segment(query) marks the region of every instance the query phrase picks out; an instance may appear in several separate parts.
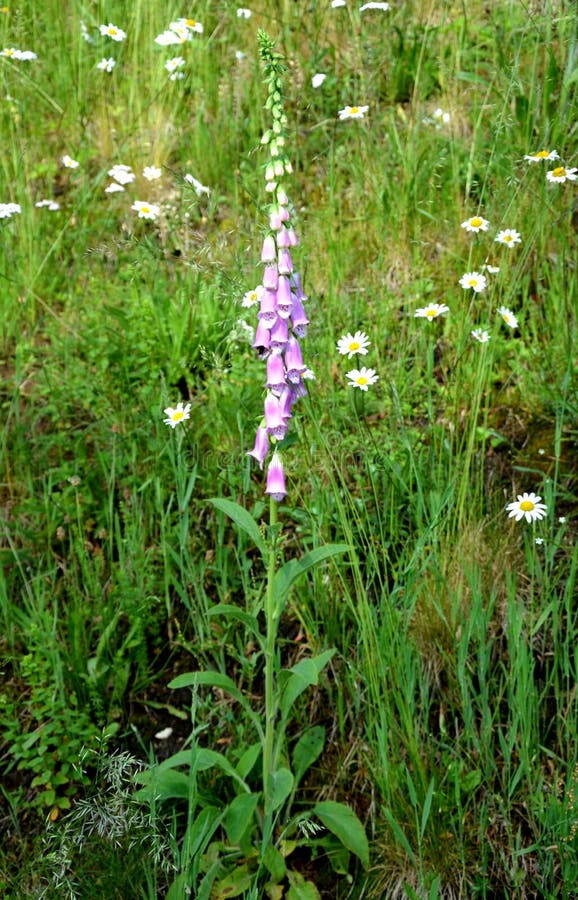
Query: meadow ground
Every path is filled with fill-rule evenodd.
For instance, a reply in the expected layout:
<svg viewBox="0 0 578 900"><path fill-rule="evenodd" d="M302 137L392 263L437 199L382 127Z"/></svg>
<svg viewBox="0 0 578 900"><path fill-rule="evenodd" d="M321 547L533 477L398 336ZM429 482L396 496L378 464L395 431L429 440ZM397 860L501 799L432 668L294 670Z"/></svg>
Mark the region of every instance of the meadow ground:
<svg viewBox="0 0 578 900"><path fill-rule="evenodd" d="M7 898L356 898L572 898L578 885L577 604L578 463L577 230L578 18L570 0L369 3L322 0L255 0L248 11L224 0L197 0L187 9L173 3L48 1L0 9L0 169L2 406L0 584L0 893ZM283 59L263 56L265 28Z"/></svg>

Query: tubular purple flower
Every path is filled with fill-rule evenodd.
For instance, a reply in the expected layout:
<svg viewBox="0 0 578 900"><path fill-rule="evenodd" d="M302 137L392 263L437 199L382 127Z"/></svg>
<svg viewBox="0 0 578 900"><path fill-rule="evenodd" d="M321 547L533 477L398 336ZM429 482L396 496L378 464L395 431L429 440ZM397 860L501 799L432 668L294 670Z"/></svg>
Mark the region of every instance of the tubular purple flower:
<svg viewBox="0 0 578 900"><path fill-rule="evenodd" d="M270 213L269 223L271 230L275 231L279 230L282 226L282 222L279 213L278 208L273 207Z"/></svg>
<svg viewBox="0 0 578 900"><path fill-rule="evenodd" d="M270 338L270 348L278 348L282 349L286 344L288 339L288 321L278 316L271 329Z"/></svg>
<svg viewBox="0 0 578 900"><path fill-rule="evenodd" d="M280 352L272 351L267 360L267 377L266 386L271 390L278 393L286 386L286 376L283 358Z"/></svg>
<svg viewBox="0 0 578 900"><path fill-rule="evenodd" d="M288 277L285 275L279 275L279 285L277 293L277 311L279 316L286 319L291 315L294 302Z"/></svg>
<svg viewBox="0 0 578 900"><path fill-rule="evenodd" d="M260 306L258 315L258 319L268 323L268 327L271 328L277 317L277 312L278 296L276 291L272 290L264 290L260 302Z"/></svg>
<svg viewBox="0 0 578 900"><path fill-rule="evenodd" d="M289 211L286 207L281 205L278 210L279 217L282 223L283 222L289 221L290 217Z"/></svg>
<svg viewBox="0 0 578 900"><path fill-rule="evenodd" d="M300 241L297 234L291 225L287 230L288 235L289 239L289 246L294 247L299 246Z"/></svg>
<svg viewBox="0 0 578 900"><path fill-rule="evenodd" d="M259 320L258 323L254 340L252 346L259 354L260 356L267 352L270 347L270 330L267 324L263 320Z"/></svg>
<svg viewBox="0 0 578 900"><path fill-rule="evenodd" d="M276 291L278 284L278 270L276 265L267 265L264 271L262 284L267 290Z"/></svg>
<svg viewBox="0 0 578 900"><path fill-rule="evenodd" d="M286 494L285 476L282 461L279 453L275 451L270 461L267 473L267 480L265 493L270 495L276 502L280 502L285 498Z"/></svg>
<svg viewBox="0 0 578 900"><path fill-rule="evenodd" d="M291 322L292 328L296 336L300 338L305 337L307 326L309 323L305 310L301 302L295 294L293 294L293 306L291 314Z"/></svg>
<svg viewBox="0 0 578 900"><path fill-rule="evenodd" d="M267 433L281 441L286 435L288 416L284 413L284 409L281 399L270 391L265 398L264 408Z"/></svg>
<svg viewBox="0 0 578 900"><path fill-rule="evenodd" d="M276 242L278 248L288 248L291 246L289 233L288 229L283 225L277 233Z"/></svg>
<svg viewBox="0 0 578 900"><path fill-rule="evenodd" d="M290 335L285 351L285 366L287 379L293 384L299 384L301 381L301 377L306 368L303 362L300 346L298 340L294 337Z"/></svg>
<svg viewBox="0 0 578 900"><path fill-rule="evenodd" d="M309 298L304 294L302 287L301 278L299 273L293 270L292 275L292 281L294 286L294 290L297 296L300 301L305 301Z"/></svg>
<svg viewBox="0 0 578 900"><path fill-rule="evenodd" d="M269 450L269 439L267 429L261 425L257 429L254 447L253 450L248 452L247 455L251 456L258 461L261 470Z"/></svg>
<svg viewBox="0 0 578 900"><path fill-rule="evenodd" d="M287 195L283 188L280 187L277 192L277 199L278 203L282 206L289 206L289 200Z"/></svg>
<svg viewBox="0 0 578 900"><path fill-rule="evenodd" d="M278 252L278 270L279 274L290 274L293 270L293 265L292 260L289 249L280 249Z"/></svg>
<svg viewBox="0 0 578 900"><path fill-rule="evenodd" d="M271 263L275 262L277 257L275 241L272 235L267 235L264 240L262 248L261 257L261 262Z"/></svg>

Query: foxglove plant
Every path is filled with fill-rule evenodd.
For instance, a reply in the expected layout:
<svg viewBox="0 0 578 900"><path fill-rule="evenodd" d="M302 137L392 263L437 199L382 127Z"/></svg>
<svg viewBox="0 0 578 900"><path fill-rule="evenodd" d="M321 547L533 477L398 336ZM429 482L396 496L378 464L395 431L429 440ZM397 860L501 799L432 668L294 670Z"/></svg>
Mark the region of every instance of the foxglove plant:
<svg viewBox="0 0 578 900"><path fill-rule="evenodd" d="M245 509L227 498L212 498L212 504L231 519L250 539L260 553L267 574L262 602L264 633L255 614L232 605L216 604L210 615L230 617L248 626L262 653L264 672L264 714L259 713L230 677L222 672L198 671L178 676L169 685L174 688L193 687L193 705L198 687L211 686L227 691L242 708L259 741L245 750L235 767L217 751L204 748L193 738L191 752L179 753L163 762L163 770L148 785L155 797L171 796L172 769L188 761L191 771L189 791L192 816L197 807L196 774L213 765L233 777L237 794L224 811L210 807L202 809L186 833L198 835L198 854L204 853L223 820L228 843L223 864L228 871L222 889L229 891L238 872L247 875L245 866L234 868L236 860L251 846L247 865L256 866L250 878L254 891L261 891L267 878L267 896L282 896L281 882L289 876L279 845L314 816L368 867L369 848L363 827L349 806L333 801L322 801L296 816L290 814L301 777L323 750L325 731L321 725L305 731L288 754L287 730L296 700L310 686L318 683L319 676L334 654L333 648L301 660L289 669L281 669L277 638L279 626L292 587L300 576L324 561L350 550L347 545L324 545L307 552L303 557L280 564L278 504L286 495L285 475L278 445L285 438L295 402L306 393L303 380L306 371L299 343L309 323L302 303L306 300L298 273L294 271L291 249L299 244L282 178L291 173L291 165L285 153L285 118L282 99L282 58L265 32L259 32L260 52L269 89L266 107L272 114L272 128L262 137L271 157L265 168L267 194L272 198L269 210L269 229L263 241L261 256L264 267L261 287L250 293L250 305L258 298L259 312L254 346L266 363L264 412L251 453L261 467L270 456L265 493L269 495L269 525L264 529ZM261 785L256 792L246 778L261 757ZM223 840L216 840L213 849L219 856L223 847ZM244 883L235 885L236 896L248 886ZM191 891L199 887L193 879L185 884ZM314 891L312 882L304 882L304 889ZM257 828L258 848L251 842Z"/></svg>
<svg viewBox="0 0 578 900"><path fill-rule="evenodd" d="M299 340L305 336L309 322L303 304L307 299L303 291L299 274L295 271L291 250L300 244L293 222L294 214L285 189L284 180L293 170L286 152L286 117L283 105L283 66L280 55L274 49L274 44L264 32L259 32L259 45L269 94L265 106L271 113L272 127L263 134L262 143L268 148L269 159L265 166L265 191L271 198L268 211L269 227L262 244L261 260L264 265L257 326L253 347L266 363L266 395L264 403L264 417L258 428L254 448L250 453L262 468L271 448L273 453L268 466L266 492L279 503L286 495L282 457L275 445L285 437L295 402L307 393L302 379L307 369L303 362Z"/></svg>

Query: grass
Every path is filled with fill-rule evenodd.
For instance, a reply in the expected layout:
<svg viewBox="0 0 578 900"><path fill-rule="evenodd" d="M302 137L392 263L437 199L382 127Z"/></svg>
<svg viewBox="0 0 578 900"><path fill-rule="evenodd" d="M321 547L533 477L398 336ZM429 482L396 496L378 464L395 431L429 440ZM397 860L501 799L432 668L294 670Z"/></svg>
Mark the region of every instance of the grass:
<svg viewBox="0 0 578 900"><path fill-rule="evenodd" d="M266 226L262 133L269 126L255 34L266 27L286 59L285 102L294 172L285 183L299 215L299 260L311 323L302 351L316 378L292 420L293 443L284 454L289 494L279 508L281 555L286 561L331 543L347 543L350 554L310 572L291 594L279 626L276 663L289 666L334 647L337 651L318 683L294 702L286 729L291 754L308 728L324 728L325 743L294 796L296 813L331 799L347 803L362 820L371 845L368 871L326 831L286 836L291 872L261 896L382 898L572 897L578 875L576 710L577 310L575 183L548 184L544 173L559 163L528 164L523 156L547 147L568 167L576 165L577 35L572 3L394 4L389 12L255 0L251 20L238 19L235 4L199 2L189 11L145 2L62 6L48 0L31 15L16 7L0 14L1 44L38 53L32 62L2 58L0 203L20 203L21 213L1 221L4 248L0 305L3 431L0 440L2 519L0 595L2 830L0 885L3 896L180 897L230 850L231 823L218 818L235 794L223 771L191 768L187 797L159 799L135 790L135 774L190 746L218 750L239 764L256 739L249 718L223 691L167 688L183 672L208 669L230 677L260 712L264 702L264 661L245 614L260 616L265 572L253 545L208 499L235 499L265 527L264 475L247 458L262 411L264 363L255 358L239 320L255 326L255 314L239 302L261 280L260 247ZM541 494L549 514L534 526L509 520L504 506L525 490ZM160 48L153 39L180 15L194 15L205 27L189 45ZM242 880L255 861L246 845L231 888L222 867L207 897L255 896ZM347 360L334 350L340 335L359 329L372 341L366 357ZM479 295L459 287L458 278L490 261L501 268ZM109 167L129 163L139 177L123 194L105 194ZM366 394L347 387L345 373L362 365L374 367L380 379ZM191 419L173 431L163 424L163 407L190 401ZM139 220L130 207L137 198L161 205L156 222ZM170 83L163 62L176 54L186 57L185 79ZM446 303L451 312L428 323L412 314L427 303ZM478 213L491 222L488 234L467 235L459 224ZM509 249L492 241L501 228L517 228L523 243ZM128 33L122 44L100 37L97 26L112 21ZM362 120L338 121L339 108L369 104ZM519 318L518 329L507 328L495 311L504 304ZM139 174L149 164L162 166L162 179L148 184ZM212 191L199 197L183 177L189 171ZM110 814L119 825L114 841L97 828ZM95 68L102 56L118 59L110 75ZM471 340L475 326L491 332L487 345ZM33 205L45 197L61 204L57 213ZM218 605L239 608L235 619L214 614ZM431 121L437 107L451 113L445 125ZM60 165L65 152L80 162L77 170ZM328 73L320 89L310 87L315 72ZM81 20L95 43L82 40Z"/></svg>

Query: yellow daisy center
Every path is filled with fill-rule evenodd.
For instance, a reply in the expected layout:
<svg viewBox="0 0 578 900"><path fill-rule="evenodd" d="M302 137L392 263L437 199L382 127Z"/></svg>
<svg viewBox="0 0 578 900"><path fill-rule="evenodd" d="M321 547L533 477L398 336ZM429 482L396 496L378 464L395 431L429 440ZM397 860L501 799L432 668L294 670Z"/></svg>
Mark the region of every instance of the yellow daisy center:
<svg viewBox="0 0 578 900"><path fill-rule="evenodd" d="M535 158L542 159L547 158L549 155L549 151L545 150L541 150L535 154Z"/></svg>
<svg viewBox="0 0 578 900"><path fill-rule="evenodd" d="M473 287L477 285L478 282L477 279L473 278L469 280L468 285Z"/></svg>
<svg viewBox="0 0 578 900"><path fill-rule="evenodd" d="M557 178L559 177L563 177L566 175L566 171L564 167L557 167L552 171L552 176Z"/></svg>
<svg viewBox="0 0 578 900"><path fill-rule="evenodd" d="M477 217L473 217L470 221L470 223L471 227L478 228L482 226L483 222L482 218Z"/></svg>
<svg viewBox="0 0 578 900"><path fill-rule="evenodd" d="M520 509L525 512L527 512L531 511L535 508L535 504L531 501L529 500L525 500L520 503Z"/></svg>
<svg viewBox="0 0 578 900"><path fill-rule="evenodd" d="M149 213L150 212L150 208L147 206L142 206L141 208L141 212L145 213Z"/></svg>
<svg viewBox="0 0 578 900"><path fill-rule="evenodd" d="M180 411L175 411L173 414L173 421L177 422L178 421L182 420L184 417L184 412Z"/></svg>
<svg viewBox="0 0 578 900"><path fill-rule="evenodd" d="M186 19L185 24L189 27L194 28L196 25L197 24L195 20L193 19Z"/></svg>
<svg viewBox="0 0 578 900"><path fill-rule="evenodd" d="M353 106L350 111L352 115L353 114L357 114L359 112L359 108L357 106Z"/></svg>
<svg viewBox="0 0 578 900"><path fill-rule="evenodd" d="M113 27L111 27L110 29L109 27L108 33L111 35L116 35L117 33L117 29Z"/></svg>
<svg viewBox="0 0 578 900"><path fill-rule="evenodd" d="M513 240L512 236L510 235L504 235L503 237L503 241L505 242L509 242Z"/></svg>
<svg viewBox="0 0 578 900"><path fill-rule="evenodd" d="M359 342L353 341L352 341L349 346L350 351L354 351L359 350L360 346Z"/></svg>
<svg viewBox="0 0 578 900"><path fill-rule="evenodd" d="M362 386L368 383L368 379L364 376L359 376L357 380L358 385Z"/></svg>
<svg viewBox="0 0 578 900"><path fill-rule="evenodd" d="M14 49L12 48L8 48L10 49L6 49L4 52L6 56L13 56L14 54Z"/></svg>
<svg viewBox="0 0 578 900"><path fill-rule="evenodd" d="M436 310L432 308L426 310L426 317L431 318L432 318L436 316Z"/></svg>

